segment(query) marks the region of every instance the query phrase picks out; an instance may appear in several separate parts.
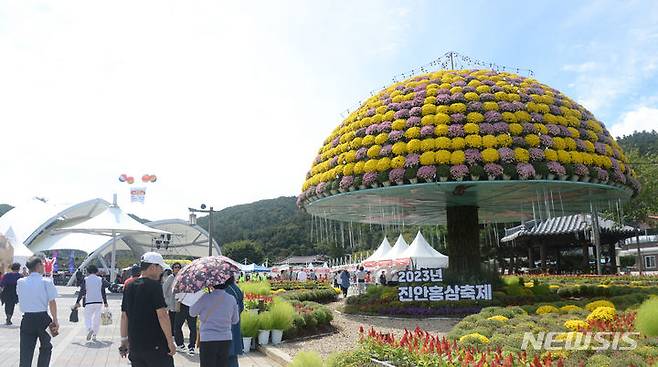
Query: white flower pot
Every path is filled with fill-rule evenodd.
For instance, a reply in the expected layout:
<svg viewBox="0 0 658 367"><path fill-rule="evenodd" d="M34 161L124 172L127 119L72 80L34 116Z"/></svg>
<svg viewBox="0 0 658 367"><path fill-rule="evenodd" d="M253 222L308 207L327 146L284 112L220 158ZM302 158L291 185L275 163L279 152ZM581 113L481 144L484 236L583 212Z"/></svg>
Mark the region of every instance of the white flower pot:
<svg viewBox="0 0 658 367"><path fill-rule="evenodd" d="M555 179L555 175L551 173L550 172L547 176L547 180L553 180Z"/></svg>
<svg viewBox="0 0 658 367"><path fill-rule="evenodd" d="M380 185L376 183L372 183L374 184L371 184L371 188L378 188L379 186Z"/></svg>
<svg viewBox="0 0 658 367"><path fill-rule="evenodd" d="M489 181L493 181L496 180L496 176L493 176L489 175L488 178Z"/></svg>
<svg viewBox="0 0 658 367"><path fill-rule="evenodd" d="M250 352L251 348L252 337L243 337L243 351L245 354Z"/></svg>
<svg viewBox="0 0 658 367"><path fill-rule="evenodd" d="M283 330L272 330L271 333L271 341L273 345L276 345L281 343L283 334Z"/></svg>
<svg viewBox="0 0 658 367"><path fill-rule="evenodd" d="M391 186L390 185L390 181L385 181L381 184L385 187Z"/></svg>
<svg viewBox="0 0 658 367"><path fill-rule="evenodd" d="M463 177L459 177L459 178L454 179L457 181L463 181Z"/></svg>
<svg viewBox="0 0 658 367"><path fill-rule="evenodd" d="M404 183L404 181L402 180L397 181L395 182L397 186L398 185L403 185Z"/></svg>
<svg viewBox="0 0 658 367"><path fill-rule="evenodd" d="M579 176L575 175L572 175L570 179L570 180L574 182L579 181Z"/></svg>
<svg viewBox="0 0 658 367"><path fill-rule="evenodd" d="M270 330L259 330L258 340L258 344L261 345L265 345L269 344Z"/></svg>
<svg viewBox="0 0 658 367"><path fill-rule="evenodd" d="M423 180L427 183L429 183L433 182L433 179L425 179Z"/></svg>
<svg viewBox="0 0 658 367"><path fill-rule="evenodd" d="M349 187L348 191L349 190L351 192L355 190L355 189L353 186Z"/></svg>
<svg viewBox="0 0 658 367"><path fill-rule="evenodd" d="M567 175L560 175L559 178L559 180L564 181L566 181L568 177Z"/></svg>
<svg viewBox="0 0 658 367"><path fill-rule="evenodd" d="M543 176L539 174L535 174L534 177L535 180L540 180L544 177Z"/></svg>
<svg viewBox="0 0 658 367"><path fill-rule="evenodd" d="M417 178L414 178L409 180L411 184L416 184L418 182Z"/></svg>
<svg viewBox="0 0 658 367"><path fill-rule="evenodd" d="M333 195L336 195L338 192L338 190L333 189L331 191L330 189L330 193Z"/></svg>
<svg viewBox="0 0 658 367"><path fill-rule="evenodd" d="M440 182L446 182L448 179L448 177L440 177L439 180L440 178Z"/></svg>
<svg viewBox="0 0 658 367"><path fill-rule="evenodd" d="M480 177L480 176L471 175L471 177L470 175L472 181L478 181Z"/></svg>
<svg viewBox="0 0 658 367"><path fill-rule="evenodd" d="M338 190L340 193L343 193L347 191L347 189L341 188Z"/></svg>
<svg viewBox="0 0 658 367"><path fill-rule="evenodd" d="M594 183L598 183L600 181L596 178L590 178L590 182Z"/></svg>
<svg viewBox="0 0 658 367"><path fill-rule="evenodd" d="M581 176L581 181L584 182L588 182L590 181L590 177L588 176L583 176L582 178Z"/></svg>
<svg viewBox="0 0 658 367"><path fill-rule="evenodd" d="M509 175L503 174L503 180L511 180L511 176Z"/></svg>
<svg viewBox="0 0 658 367"><path fill-rule="evenodd" d="M359 185L359 189L362 190L366 189L366 186L364 185Z"/></svg>

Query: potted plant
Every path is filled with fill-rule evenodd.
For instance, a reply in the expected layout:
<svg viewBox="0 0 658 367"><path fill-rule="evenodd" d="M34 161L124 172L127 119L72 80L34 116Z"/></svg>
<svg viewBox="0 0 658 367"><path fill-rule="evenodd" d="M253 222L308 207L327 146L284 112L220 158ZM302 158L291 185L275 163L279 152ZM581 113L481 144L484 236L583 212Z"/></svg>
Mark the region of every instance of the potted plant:
<svg viewBox="0 0 658 367"><path fill-rule="evenodd" d="M386 187L390 186L389 175L389 174L388 170L384 170L386 171L379 172L377 176L377 181L381 183L384 187Z"/></svg>
<svg viewBox="0 0 658 367"><path fill-rule="evenodd" d="M258 341L259 345L267 345L269 342L272 320L270 311L259 313L258 318L258 327L259 331L258 336Z"/></svg>
<svg viewBox="0 0 658 367"><path fill-rule="evenodd" d="M480 179L480 177L484 175L484 170L482 166L478 164L472 164L469 169L469 173L471 177L471 180L476 181Z"/></svg>
<svg viewBox="0 0 658 367"><path fill-rule="evenodd" d="M484 170L487 176L488 176L488 180L495 180L503 174L503 168L501 165L494 163L488 163L484 165Z"/></svg>
<svg viewBox="0 0 658 367"><path fill-rule="evenodd" d="M447 181L450 175L450 166L445 164L441 164L437 166L436 173L436 177L440 180L438 181L443 182Z"/></svg>
<svg viewBox="0 0 658 367"><path fill-rule="evenodd" d="M535 168L535 178L538 179L542 179L548 176L549 174L549 170L546 163L544 162L536 162L533 164Z"/></svg>
<svg viewBox="0 0 658 367"><path fill-rule="evenodd" d="M418 170L417 174L418 178L425 180L427 182L433 182L436 175L436 170L435 166L421 166Z"/></svg>
<svg viewBox="0 0 658 367"><path fill-rule="evenodd" d="M416 184L418 182L417 173L417 168L415 167L408 167L410 168L406 168L404 177L412 184Z"/></svg>
<svg viewBox="0 0 658 367"><path fill-rule="evenodd" d="M373 172L369 172L363 175L363 185L366 187L378 188L377 178L377 174Z"/></svg>
<svg viewBox="0 0 658 367"><path fill-rule="evenodd" d="M566 177L566 170L564 166L558 162L554 161L549 161L547 164L548 172L549 170L548 179L553 179L557 176L558 177L562 180Z"/></svg>
<svg viewBox="0 0 658 367"><path fill-rule="evenodd" d="M514 177L515 177L517 173L515 165L510 163L511 164L504 164L503 167L503 180L510 180Z"/></svg>
<svg viewBox="0 0 658 367"><path fill-rule="evenodd" d="M590 178L589 175L589 171L587 167L583 164L581 163L578 163L574 164L574 169L573 174L578 177L578 179L584 182L588 182Z"/></svg>
<svg viewBox="0 0 658 367"><path fill-rule="evenodd" d="M338 191L340 187L340 181L336 179L336 180L331 181L330 189L330 193L333 195L335 195L340 191Z"/></svg>
<svg viewBox="0 0 658 367"><path fill-rule="evenodd" d="M280 344L284 331L289 329L292 325L295 311L293 307L290 303L283 301L279 301L274 303L270 309L271 317L271 325L272 329L271 333L272 337L272 345Z"/></svg>
<svg viewBox="0 0 658 367"><path fill-rule="evenodd" d="M592 183L597 183L599 182L598 173L598 168L594 166L590 166L589 168L589 172L590 180Z"/></svg>
<svg viewBox="0 0 658 367"><path fill-rule="evenodd" d="M405 170L402 168L393 168L389 173L389 180L397 185L402 185L404 182L404 178Z"/></svg>
<svg viewBox="0 0 658 367"><path fill-rule="evenodd" d="M240 318L240 325L241 333L243 337L244 353L248 353L251 348L252 339L258 335L258 318L257 314L255 315L247 310L246 310L241 313Z"/></svg>
<svg viewBox="0 0 658 367"><path fill-rule="evenodd" d="M355 176L353 185L349 188L350 191L354 191L356 189L354 188L364 189L366 188L363 184L362 176L360 175L356 175L358 176Z"/></svg>
<svg viewBox="0 0 658 367"><path fill-rule="evenodd" d="M465 176L468 175L469 171L468 167L466 165L460 164L459 165L455 165L450 168L450 175L454 180L458 181L462 181Z"/></svg>

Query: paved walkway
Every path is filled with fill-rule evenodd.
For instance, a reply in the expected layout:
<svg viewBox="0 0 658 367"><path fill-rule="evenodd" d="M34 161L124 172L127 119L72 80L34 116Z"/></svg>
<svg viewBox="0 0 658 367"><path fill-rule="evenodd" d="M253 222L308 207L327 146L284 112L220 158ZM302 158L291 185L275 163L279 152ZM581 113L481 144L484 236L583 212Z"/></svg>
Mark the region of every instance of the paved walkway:
<svg viewBox="0 0 658 367"><path fill-rule="evenodd" d="M57 299L60 324L60 335L53 339L53 351L51 363L51 367L125 367L130 365L127 359L121 359L118 352L118 347L120 343L120 328L119 324L121 295L113 294L108 294L108 300L114 321L112 325L102 326L96 343L87 342L84 327L84 322L81 309L79 323L69 323L68 318L71 306L75 303L75 288L67 287L57 287L61 297ZM20 316L15 314L13 320L15 325L9 326L0 325L0 366L7 367L17 367L19 363L19 332ZM240 357L240 367L281 367L277 364L270 361L262 354L255 352ZM175 354L175 366L180 367L199 366L198 354L193 357L187 355ZM4 312L0 311L0 319L4 320ZM36 354L32 365L36 365ZM19 309L17 304L16 310L17 314Z"/></svg>

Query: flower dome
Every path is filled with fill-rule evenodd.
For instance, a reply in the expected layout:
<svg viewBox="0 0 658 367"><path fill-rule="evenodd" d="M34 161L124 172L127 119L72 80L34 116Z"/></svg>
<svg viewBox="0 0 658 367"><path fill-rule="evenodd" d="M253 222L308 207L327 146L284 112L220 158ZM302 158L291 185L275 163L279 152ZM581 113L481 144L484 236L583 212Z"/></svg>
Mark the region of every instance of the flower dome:
<svg viewBox="0 0 658 367"><path fill-rule="evenodd" d="M422 182L495 180L569 180L627 187L637 193L639 185L621 148L604 126L593 114L560 92L533 79L510 73L487 70L446 70L416 76L390 86L369 99L342 122L325 141L307 174L298 203L303 205L319 198L347 191L355 191L374 187L412 184Z"/></svg>

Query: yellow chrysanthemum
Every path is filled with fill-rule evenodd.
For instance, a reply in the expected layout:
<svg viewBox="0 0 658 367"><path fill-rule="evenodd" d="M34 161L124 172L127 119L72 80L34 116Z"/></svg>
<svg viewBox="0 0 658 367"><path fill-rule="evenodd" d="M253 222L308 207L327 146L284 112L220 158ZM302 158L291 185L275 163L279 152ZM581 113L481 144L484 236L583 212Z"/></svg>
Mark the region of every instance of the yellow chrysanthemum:
<svg viewBox="0 0 658 367"><path fill-rule="evenodd" d="M375 138L375 143L379 145L382 145L387 142L388 138L388 134L386 133L379 133Z"/></svg>
<svg viewBox="0 0 658 367"><path fill-rule="evenodd" d="M435 116L435 123L438 125L445 125L450 123L450 117L448 114L444 113L437 113Z"/></svg>
<svg viewBox="0 0 658 367"><path fill-rule="evenodd" d="M570 164L571 162L571 156L568 151L562 150L558 150L557 153L558 157L558 161L563 164Z"/></svg>
<svg viewBox="0 0 658 367"><path fill-rule="evenodd" d="M544 153L546 160L551 161L557 161L558 157L558 155L556 151L552 149L545 149Z"/></svg>
<svg viewBox="0 0 658 367"><path fill-rule="evenodd" d="M435 135L440 137L442 136L446 136L448 133L449 129L447 125L441 124L436 126L434 131Z"/></svg>
<svg viewBox="0 0 658 367"><path fill-rule="evenodd" d="M574 305L566 305L561 307L560 308L560 312L565 313L578 311L582 311L583 310L581 307Z"/></svg>
<svg viewBox="0 0 658 367"><path fill-rule="evenodd" d="M497 150L492 148L488 148L483 150L481 154L482 158L485 163L490 163L495 162L499 160L499 154Z"/></svg>
<svg viewBox="0 0 658 367"><path fill-rule="evenodd" d="M485 344L489 344L490 340L485 336L478 333L470 333L460 337L459 341L460 343L467 342L475 341L478 342Z"/></svg>
<svg viewBox="0 0 658 367"><path fill-rule="evenodd" d="M615 308L615 305L611 302L607 300L600 300L596 301L593 301L584 306L586 310L591 312L592 311L599 307L606 307Z"/></svg>
<svg viewBox="0 0 658 367"><path fill-rule="evenodd" d="M422 153L419 159L420 164L423 165L433 165L435 162L435 156L434 152L427 151L427 152Z"/></svg>
<svg viewBox="0 0 658 367"><path fill-rule="evenodd" d="M484 117L481 113L477 112L471 112L467 114L466 118L468 123L481 123L484 121Z"/></svg>
<svg viewBox="0 0 658 367"><path fill-rule="evenodd" d="M550 305L543 305L545 306L541 306L536 310L536 314L540 315L550 313L559 313L559 309L557 307Z"/></svg>
<svg viewBox="0 0 658 367"><path fill-rule="evenodd" d="M465 141L465 139L460 137L456 137L451 140L451 142L452 148L455 150L459 150L464 148L466 144Z"/></svg>
<svg viewBox="0 0 658 367"><path fill-rule="evenodd" d="M515 111L514 114L516 118L517 122L522 123L530 122L531 120L531 116L525 111Z"/></svg>
<svg viewBox="0 0 658 367"><path fill-rule="evenodd" d="M408 128L404 134L404 136L408 139L415 139L419 137L420 137L420 128L416 126Z"/></svg>
<svg viewBox="0 0 658 367"><path fill-rule="evenodd" d="M529 160L529 154L528 150L521 148L515 148L514 150L514 154L517 161L520 162L528 162Z"/></svg>
<svg viewBox="0 0 658 367"><path fill-rule="evenodd" d="M367 151L367 156L370 158L375 158L379 156L379 153L381 149L381 146L377 145L372 145Z"/></svg>
<svg viewBox="0 0 658 367"><path fill-rule="evenodd" d="M482 145L482 140L480 135L467 135L465 138L466 145L471 148L478 148Z"/></svg>
<svg viewBox="0 0 658 367"><path fill-rule="evenodd" d="M519 135L523 132L523 128L522 125L516 123L513 123L509 124L509 130L510 134L515 135Z"/></svg>
<svg viewBox="0 0 658 367"><path fill-rule="evenodd" d="M612 321L616 313L615 308L609 307L598 307L592 311L587 317L587 321L593 320L604 321Z"/></svg>
<svg viewBox="0 0 658 367"><path fill-rule="evenodd" d="M490 317L486 319L489 320L493 320L498 321L505 322L509 320L507 317L500 315L495 315Z"/></svg>
<svg viewBox="0 0 658 367"><path fill-rule="evenodd" d="M451 152L450 162L452 165L463 164L465 160L465 155L464 151L458 150Z"/></svg>
<svg viewBox="0 0 658 367"><path fill-rule="evenodd" d="M390 158L386 157L379 159L377 163L377 171L382 172L390 169L390 165L391 161Z"/></svg>
<svg viewBox="0 0 658 367"><path fill-rule="evenodd" d="M406 146L408 145L404 142L396 142L392 147L392 152L396 155L402 155L406 154L407 150Z"/></svg>
<svg viewBox="0 0 658 367"><path fill-rule="evenodd" d="M421 118L421 125L425 126L430 125L434 125L435 123L435 115L426 115Z"/></svg>
<svg viewBox="0 0 658 367"><path fill-rule="evenodd" d="M482 137L482 143L483 147L488 148L493 148L496 146L497 142L496 137L492 135L486 135Z"/></svg>
<svg viewBox="0 0 658 367"><path fill-rule="evenodd" d="M503 112L501 115L501 117L504 122L511 123L516 123L517 121L517 119L514 113L508 112Z"/></svg>
<svg viewBox="0 0 658 367"><path fill-rule="evenodd" d="M483 103L483 107L485 111L495 111L499 109L498 103L489 101L490 102L485 102Z"/></svg>
<svg viewBox="0 0 658 367"><path fill-rule="evenodd" d="M569 330L574 331L578 331L587 327L588 323L584 321L577 319L571 319L573 320L568 320L564 322L564 327Z"/></svg>
<svg viewBox="0 0 658 367"><path fill-rule="evenodd" d="M583 334L583 333L576 331L572 331L570 332L560 333L555 336L555 340L558 341L567 341L582 340Z"/></svg>
<svg viewBox="0 0 658 367"><path fill-rule="evenodd" d="M363 174L365 170L364 169L365 163L362 161L358 161L360 162L356 162L354 166L354 174L357 175Z"/></svg>
<svg viewBox="0 0 658 367"><path fill-rule="evenodd" d="M404 156L395 156L391 161L391 168L403 168L406 160Z"/></svg>
<svg viewBox="0 0 658 367"><path fill-rule="evenodd" d="M447 150L438 150L435 154L435 162L438 164L449 164L451 160L451 152Z"/></svg>
<svg viewBox="0 0 658 367"><path fill-rule="evenodd" d="M513 141L513 140L509 135L503 134L501 134L496 136L497 146L502 147L508 147L512 145Z"/></svg>
<svg viewBox="0 0 658 367"><path fill-rule="evenodd" d="M449 106L449 108L451 113L464 113L466 110L466 105L462 103L454 103Z"/></svg>
<svg viewBox="0 0 658 367"><path fill-rule="evenodd" d="M464 125L464 130L466 134L478 134L479 130L479 126L475 123L469 122Z"/></svg>
<svg viewBox="0 0 658 367"><path fill-rule="evenodd" d="M436 106L432 104L424 104L421 108L421 112L423 116L427 115L431 115L435 113L436 113Z"/></svg>
<svg viewBox="0 0 658 367"><path fill-rule="evenodd" d="M468 101L478 101L479 99L479 97L477 93L472 92L468 92L464 94L464 98Z"/></svg>
<svg viewBox="0 0 658 367"><path fill-rule="evenodd" d="M425 152L428 151L434 150L435 146L435 140L432 138L426 138L421 141L421 151Z"/></svg>
<svg viewBox="0 0 658 367"><path fill-rule="evenodd" d="M377 169L377 165L378 161L376 159L373 159L366 161L364 165L364 171L367 172L375 172Z"/></svg>
<svg viewBox="0 0 658 367"><path fill-rule="evenodd" d="M408 142L406 147L408 152L410 153L414 153L420 151L421 145L421 141L417 139L413 139Z"/></svg>
<svg viewBox="0 0 658 367"><path fill-rule="evenodd" d="M539 146L540 142L540 138L537 135L533 134L529 134L524 137L527 144L532 147L536 147Z"/></svg>
<svg viewBox="0 0 658 367"><path fill-rule="evenodd" d="M566 143L565 143L563 138L559 137L554 137L552 138L553 142L553 148L557 150L564 150L566 147Z"/></svg>
<svg viewBox="0 0 658 367"><path fill-rule="evenodd" d="M451 139L443 136L435 139L435 147L438 149L451 149L452 147Z"/></svg>

